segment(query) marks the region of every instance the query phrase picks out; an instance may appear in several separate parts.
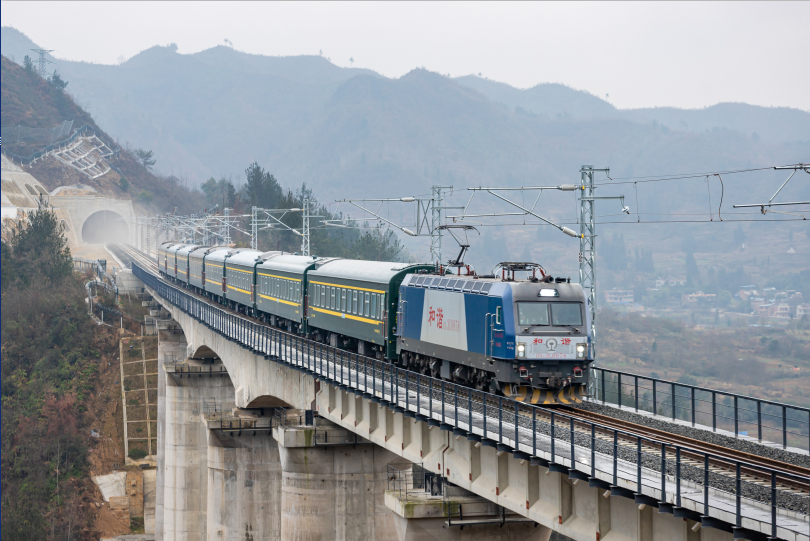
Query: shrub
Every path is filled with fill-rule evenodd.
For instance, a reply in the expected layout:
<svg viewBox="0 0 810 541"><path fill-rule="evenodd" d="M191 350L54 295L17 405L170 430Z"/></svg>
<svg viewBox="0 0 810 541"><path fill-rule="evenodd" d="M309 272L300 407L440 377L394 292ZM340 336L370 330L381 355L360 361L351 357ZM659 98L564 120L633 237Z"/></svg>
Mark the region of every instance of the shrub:
<svg viewBox="0 0 810 541"><path fill-rule="evenodd" d="M134 460L140 460L146 457L147 455L146 451L142 449L138 448L134 448L129 450L128 457Z"/></svg>
<svg viewBox="0 0 810 541"><path fill-rule="evenodd" d="M139 201L143 203L150 203L153 201L154 197L152 193L148 191L144 190L138 194L137 199Z"/></svg>

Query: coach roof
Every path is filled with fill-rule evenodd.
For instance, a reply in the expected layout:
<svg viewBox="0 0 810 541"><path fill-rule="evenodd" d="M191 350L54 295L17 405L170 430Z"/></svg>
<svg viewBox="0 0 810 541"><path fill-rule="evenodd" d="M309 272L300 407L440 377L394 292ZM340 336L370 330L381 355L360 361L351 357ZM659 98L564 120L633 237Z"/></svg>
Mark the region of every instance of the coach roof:
<svg viewBox="0 0 810 541"><path fill-rule="evenodd" d="M410 269L424 268L425 264L417 264L390 262L382 262L340 259L336 259L318 265L316 269L308 272L311 277L325 277L376 283L389 283L393 277Z"/></svg>
<svg viewBox="0 0 810 541"><path fill-rule="evenodd" d="M227 262L229 264L243 265L252 268L256 264L257 260L261 254L261 252L252 249L244 248L233 254L228 257Z"/></svg>
<svg viewBox="0 0 810 541"><path fill-rule="evenodd" d="M262 263L257 266L257 270L287 272L291 273L302 274L308 269L311 269L319 260L313 258L309 256L294 255L288 254L283 254L270 257Z"/></svg>

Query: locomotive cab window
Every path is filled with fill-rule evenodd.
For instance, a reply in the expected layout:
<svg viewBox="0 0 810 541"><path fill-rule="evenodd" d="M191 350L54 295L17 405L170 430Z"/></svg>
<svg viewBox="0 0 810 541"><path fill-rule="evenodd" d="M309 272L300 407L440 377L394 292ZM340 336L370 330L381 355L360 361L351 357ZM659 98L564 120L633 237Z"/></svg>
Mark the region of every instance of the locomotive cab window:
<svg viewBox="0 0 810 541"><path fill-rule="evenodd" d="M548 303L534 302L520 302L518 305L518 321L520 326L549 325L549 320Z"/></svg>
<svg viewBox="0 0 810 541"><path fill-rule="evenodd" d="M501 306L497 306L496 309L495 323L499 326L502 322L502 312L503 310Z"/></svg>
<svg viewBox="0 0 810 541"><path fill-rule="evenodd" d="M553 303L551 306L552 318L552 322L554 326L581 326L582 324L581 303Z"/></svg>

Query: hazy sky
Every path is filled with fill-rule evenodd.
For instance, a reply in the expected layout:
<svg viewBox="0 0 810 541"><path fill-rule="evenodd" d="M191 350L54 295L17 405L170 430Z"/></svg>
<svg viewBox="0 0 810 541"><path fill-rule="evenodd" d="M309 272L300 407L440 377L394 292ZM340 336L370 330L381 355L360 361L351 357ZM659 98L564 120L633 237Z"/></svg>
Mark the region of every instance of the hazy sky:
<svg viewBox="0 0 810 541"><path fill-rule="evenodd" d="M725 101L736 101L768 106L790 106L810 111L810 2L717 2L539 3L426 2L298 3L136 2L19 2L2 0L2 24L16 27L44 48L56 49L55 57L113 64L120 55L128 58L153 45L178 44L180 53L194 53L230 40L237 50L264 55L324 54L336 65L366 67L393 78L401 76L417 66L455 76L475 73L525 89L541 82L559 82L601 96L620 108L660 106L701 107Z"/></svg>

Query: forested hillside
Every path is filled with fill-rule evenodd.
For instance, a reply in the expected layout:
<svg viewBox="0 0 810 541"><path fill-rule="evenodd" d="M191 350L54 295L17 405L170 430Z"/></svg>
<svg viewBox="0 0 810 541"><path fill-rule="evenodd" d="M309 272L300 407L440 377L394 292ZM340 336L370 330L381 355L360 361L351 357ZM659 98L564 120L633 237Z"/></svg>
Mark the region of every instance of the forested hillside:
<svg viewBox="0 0 810 541"><path fill-rule="evenodd" d="M91 460L91 449L95 450L102 443L91 435L91 429L100 427L95 423L102 373L113 377L117 367L108 367L118 350L116 329L97 326L87 313L83 278L74 273L72 258L55 216L46 209L31 212L2 244L2 539L12 541L50 541L97 540L99 535L94 530L96 490L88 476Z"/></svg>
<svg viewBox="0 0 810 541"><path fill-rule="evenodd" d="M58 70L44 80L32 69L26 69L2 56L2 122L5 138L3 149L7 154L26 157L43 148L49 141L17 141L13 136L15 131L9 127L21 126L29 128L51 128L66 121L73 121L73 130L86 126L117 153L108 159L114 169L102 177L91 179L51 158L38 161L25 168L49 190L62 186L80 184L88 185L109 197L130 199L145 212L167 212L176 208L192 212L199 210L203 203L198 191L189 189L189 182L172 175L160 176L150 170L149 160L139 159L137 149L121 148L118 142L97 125L92 116L76 103L70 93L70 81L63 79Z"/></svg>

